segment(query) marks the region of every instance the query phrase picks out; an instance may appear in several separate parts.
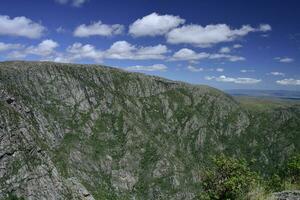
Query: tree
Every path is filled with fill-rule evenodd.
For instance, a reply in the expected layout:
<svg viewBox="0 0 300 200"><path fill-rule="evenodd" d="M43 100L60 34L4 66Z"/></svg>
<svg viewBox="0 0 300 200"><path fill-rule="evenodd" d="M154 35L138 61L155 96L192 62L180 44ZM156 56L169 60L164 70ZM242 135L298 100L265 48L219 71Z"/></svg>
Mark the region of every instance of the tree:
<svg viewBox="0 0 300 200"><path fill-rule="evenodd" d="M200 199L215 200L227 200L244 199L247 194L251 190L253 185L258 181L258 175L250 170L247 165L245 160L241 159L236 159L222 155L213 158L213 164L214 166L210 169L206 170L203 182L203 187L204 193L200 194Z"/></svg>

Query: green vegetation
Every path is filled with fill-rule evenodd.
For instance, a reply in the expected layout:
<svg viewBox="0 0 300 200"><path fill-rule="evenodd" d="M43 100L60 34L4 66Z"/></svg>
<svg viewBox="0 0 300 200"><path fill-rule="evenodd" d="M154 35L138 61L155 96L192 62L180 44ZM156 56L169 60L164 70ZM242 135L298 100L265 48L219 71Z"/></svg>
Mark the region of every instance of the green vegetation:
<svg viewBox="0 0 300 200"><path fill-rule="evenodd" d="M227 157L223 155L221 156L213 158L213 167L205 171L203 183L203 190L204 192L200 195L200 199L214 200L229 199L233 200L236 199L244 199L254 186L258 184L259 178L257 174L251 171L247 164L245 160L238 159Z"/></svg>
<svg viewBox="0 0 300 200"><path fill-rule="evenodd" d="M278 172L280 175L276 173L266 177L260 175L252 170L246 160L242 159L238 159L222 155L220 156L216 156L212 158L213 165L206 169L204 171L202 186L201 191L198 197L201 200L221 200L225 199L232 200L255 199L266 198L266 196L270 196L270 193L291 189L300 189L300 181L299 177L300 173L300 155L295 155L288 159L286 165L281 168ZM260 190L257 194L258 188Z"/></svg>
<svg viewBox="0 0 300 200"><path fill-rule="evenodd" d="M287 175L290 179L291 183L300 183L300 153L292 157L288 160L287 167Z"/></svg>
<svg viewBox="0 0 300 200"><path fill-rule="evenodd" d="M9 193L6 198L2 199L3 200L25 200L25 198L23 197L19 197L11 193Z"/></svg>

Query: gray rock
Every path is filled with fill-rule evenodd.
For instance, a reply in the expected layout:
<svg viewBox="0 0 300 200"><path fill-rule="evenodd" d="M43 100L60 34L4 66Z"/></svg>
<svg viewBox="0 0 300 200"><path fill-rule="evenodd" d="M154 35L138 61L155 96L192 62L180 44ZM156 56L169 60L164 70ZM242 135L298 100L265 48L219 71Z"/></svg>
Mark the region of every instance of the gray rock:
<svg viewBox="0 0 300 200"><path fill-rule="evenodd" d="M275 199L280 200L300 200L300 191L284 191L282 192L274 193L274 195Z"/></svg>

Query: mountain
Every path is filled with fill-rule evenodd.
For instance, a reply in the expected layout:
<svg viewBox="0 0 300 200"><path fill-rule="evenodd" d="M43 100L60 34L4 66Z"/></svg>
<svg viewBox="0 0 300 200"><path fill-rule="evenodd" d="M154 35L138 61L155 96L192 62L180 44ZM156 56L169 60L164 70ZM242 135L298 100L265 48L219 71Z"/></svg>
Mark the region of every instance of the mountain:
<svg viewBox="0 0 300 200"><path fill-rule="evenodd" d="M63 64L48 62L0 62L0 199L12 194L29 199L188 199L194 199L199 192L204 168L211 165L209 157L222 153L236 157L242 157L252 162L251 168L266 176L285 162L288 156L300 151L300 104L269 105L267 107L261 102L243 103L216 89L207 86L190 84L168 80L158 77L123 71L119 69L96 65Z"/></svg>

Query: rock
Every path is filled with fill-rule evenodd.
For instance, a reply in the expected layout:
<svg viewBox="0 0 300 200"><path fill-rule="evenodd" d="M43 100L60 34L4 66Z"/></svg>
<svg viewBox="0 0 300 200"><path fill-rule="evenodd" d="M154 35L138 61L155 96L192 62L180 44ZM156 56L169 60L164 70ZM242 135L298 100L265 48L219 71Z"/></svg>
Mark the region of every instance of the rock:
<svg viewBox="0 0 300 200"><path fill-rule="evenodd" d="M273 196L274 196L276 200L300 200L300 191L284 191L282 192L274 193Z"/></svg>
<svg viewBox="0 0 300 200"><path fill-rule="evenodd" d="M128 191L132 190L133 187L137 181L137 180L130 172L123 170L113 170L112 173L112 185L118 190L124 191Z"/></svg>

